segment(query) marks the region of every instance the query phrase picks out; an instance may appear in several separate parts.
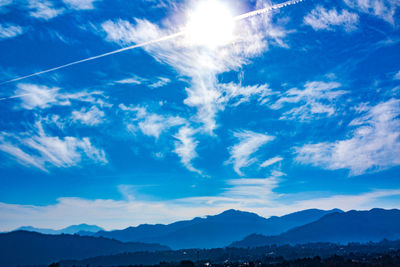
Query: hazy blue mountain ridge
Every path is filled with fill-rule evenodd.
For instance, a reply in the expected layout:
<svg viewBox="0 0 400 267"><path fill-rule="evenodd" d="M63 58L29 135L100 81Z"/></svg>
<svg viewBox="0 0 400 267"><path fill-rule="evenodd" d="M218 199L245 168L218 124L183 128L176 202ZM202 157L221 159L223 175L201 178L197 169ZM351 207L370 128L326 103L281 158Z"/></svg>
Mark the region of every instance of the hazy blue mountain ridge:
<svg viewBox="0 0 400 267"><path fill-rule="evenodd" d="M17 229L18 230L34 232L45 234L76 234L80 232L85 233L89 235L91 233L95 233L104 229L100 227L95 225L82 224L78 224L80 225L72 225L62 229L58 230L41 228L37 228L30 226L24 226Z"/></svg>
<svg viewBox="0 0 400 267"><path fill-rule="evenodd" d="M231 246L238 247L254 247L275 244L297 244L315 242L324 242L341 243L356 242L365 243L370 241L375 242L385 239L393 240L400 239L400 210L395 209L391 210L377 209L373 209L369 211L350 211L342 213L334 213L328 214L316 221L292 229L278 235L267 236L256 234L251 235L240 241L232 243Z"/></svg>
<svg viewBox="0 0 400 267"><path fill-rule="evenodd" d="M311 209L293 213L279 217L275 216L267 219L254 213L235 210L228 210L220 214L186 221L181 221L166 225L140 225L136 227L130 227L124 230L104 231L97 232L94 236L99 236L116 239L121 241L144 242L158 243L166 245L174 249L187 248L213 248L226 246L251 234L256 233L267 235L272 235L279 234L290 229L319 219L325 215L334 212L342 212L338 209L327 211Z"/></svg>

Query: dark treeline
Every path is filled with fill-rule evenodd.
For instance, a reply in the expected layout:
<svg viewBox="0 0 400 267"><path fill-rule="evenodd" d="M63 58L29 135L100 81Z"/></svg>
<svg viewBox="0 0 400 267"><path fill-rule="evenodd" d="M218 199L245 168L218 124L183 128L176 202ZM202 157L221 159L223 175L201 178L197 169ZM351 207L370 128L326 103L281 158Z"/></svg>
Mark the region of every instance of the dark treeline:
<svg viewBox="0 0 400 267"><path fill-rule="evenodd" d="M265 258L255 261L245 262L232 262L216 263L205 261L198 261L196 262L185 260L179 262L161 262L160 264L150 265L118 265L118 267L307 267L321 267L325 266L338 267L367 267L371 266L382 267L391 267L400 266L400 251L397 251L381 255L360 255L350 254L346 256L333 255L333 256L326 258L322 258L318 256L311 258L306 258L286 260L282 257L276 258ZM54 263L48 267L61 267L61 263ZM93 266L102 267L102 265L92 265ZM75 267L79 267L81 265L74 265ZM86 267L90 267L90 265L86 265Z"/></svg>
<svg viewBox="0 0 400 267"><path fill-rule="evenodd" d="M386 240L378 243L369 243L365 244L355 243L350 243L347 245L341 245L329 243L315 243L291 246L291 245L276 246L276 245L253 248L233 248L209 249L193 249L172 251L144 252L127 253L116 255L95 257L80 261L61 261L58 266L143 266L159 266L161 262L163 266L179 266L181 262L187 263L194 262L198 265L205 265L210 262L213 266L230 266L244 266L245 263L263 266L376 266L400 266L399 262L400 252L400 241L388 241ZM345 263L351 265L342 265Z"/></svg>

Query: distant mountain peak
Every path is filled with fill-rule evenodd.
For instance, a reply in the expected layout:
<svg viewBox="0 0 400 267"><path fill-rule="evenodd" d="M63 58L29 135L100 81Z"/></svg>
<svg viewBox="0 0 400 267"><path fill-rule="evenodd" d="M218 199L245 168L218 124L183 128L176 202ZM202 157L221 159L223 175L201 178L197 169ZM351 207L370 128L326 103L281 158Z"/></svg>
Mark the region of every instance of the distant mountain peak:
<svg viewBox="0 0 400 267"><path fill-rule="evenodd" d="M247 212L235 209L230 209L226 210L219 214L230 214L243 213L247 213Z"/></svg>
<svg viewBox="0 0 400 267"><path fill-rule="evenodd" d="M215 215L216 216L237 216L250 215L260 217L260 216L255 213L244 211L233 209L228 209L230 210L226 210L219 214ZM210 217L212 216L207 216Z"/></svg>
<svg viewBox="0 0 400 267"><path fill-rule="evenodd" d="M91 225L84 223L77 225L72 225L62 229L58 230L51 229L37 228L30 226L24 226L17 229L17 230L21 230L40 233L45 234L76 234L80 232L91 232L93 233L104 230L100 227L95 225Z"/></svg>

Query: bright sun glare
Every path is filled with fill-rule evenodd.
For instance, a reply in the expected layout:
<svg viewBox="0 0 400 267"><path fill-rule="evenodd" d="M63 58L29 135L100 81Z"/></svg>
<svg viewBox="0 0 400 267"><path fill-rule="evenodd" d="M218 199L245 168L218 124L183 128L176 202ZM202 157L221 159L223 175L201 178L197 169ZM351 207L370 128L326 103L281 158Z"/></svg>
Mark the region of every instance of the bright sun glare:
<svg viewBox="0 0 400 267"><path fill-rule="evenodd" d="M192 45L205 46L209 48L214 48L228 43L233 40L234 20L229 8L218 0L204 0L199 2L192 12L189 15L189 19L186 30L188 39Z"/></svg>

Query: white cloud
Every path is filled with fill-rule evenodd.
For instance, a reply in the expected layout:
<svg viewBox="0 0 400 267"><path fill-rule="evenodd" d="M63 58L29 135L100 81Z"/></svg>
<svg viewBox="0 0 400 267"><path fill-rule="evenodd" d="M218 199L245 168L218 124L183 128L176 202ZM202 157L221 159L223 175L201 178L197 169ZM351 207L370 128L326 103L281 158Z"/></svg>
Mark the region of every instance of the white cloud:
<svg viewBox="0 0 400 267"><path fill-rule="evenodd" d="M240 179L228 180L227 184L232 186L220 195L223 197L231 198L233 202L239 201L248 205L253 205L264 204L269 203L276 200L280 196L272 191L279 187L279 179L275 177L271 177L269 178L255 178L251 179L245 178Z"/></svg>
<svg viewBox="0 0 400 267"><path fill-rule="evenodd" d="M243 103L248 102L255 96L260 104L264 104L269 101L269 96L276 94L269 88L267 84L262 85L244 86L239 84L229 83L227 84L218 84L218 88L222 94L222 103L226 103L231 102L233 106L237 106Z"/></svg>
<svg viewBox="0 0 400 267"><path fill-rule="evenodd" d="M29 154L25 152L16 145L9 141L10 138L11 140L14 136L3 132L0 136L0 150L10 155L18 160L21 164L26 165L33 166L40 169L44 171L46 170L43 165L42 161L40 160L36 157Z"/></svg>
<svg viewBox="0 0 400 267"><path fill-rule="evenodd" d="M196 148L198 144L194 137L196 131L186 125L186 120L178 116L161 115L154 113L149 113L145 107L137 106L127 106L120 104L120 109L128 113L128 118L125 123L127 128L131 133L136 134L137 131L141 131L144 135L151 136L158 139L163 132L167 131L171 128L178 126L182 126L174 137L176 140L174 143L175 148L173 152L179 156L183 165L190 171L203 175L201 171L195 168L192 164L192 160L197 157ZM160 154L155 156L159 159Z"/></svg>
<svg viewBox="0 0 400 267"><path fill-rule="evenodd" d="M400 100L393 99L370 108L368 112L363 116L352 121L349 126L356 126L351 138L334 142L328 142L306 145L297 149L297 161L304 163L322 167L329 170L346 169L350 169L350 175L360 175L368 171L375 171L389 168L393 166L400 165L400 141L400 120L398 117L400 114Z"/></svg>
<svg viewBox="0 0 400 267"><path fill-rule="evenodd" d="M98 0L63 0L63 2L71 8L77 10L87 10L94 9L94 5L93 4Z"/></svg>
<svg viewBox="0 0 400 267"><path fill-rule="evenodd" d="M86 125L93 126L101 124L104 120L105 115L104 111L100 110L95 106L92 106L89 110L85 108L83 108L79 111L73 111L71 116L73 121L77 121L81 123Z"/></svg>
<svg viewBox="0 0 400 267"><path fill-rule="evenodd" d="M170 79L162 77L159 77L158 80L150 84L149 87L154 88L158 88L163 87L169 84L171 81Z"/></svg>
<svg viewBox="0 0 400 267"><path fill-rule="evenodd" d="M93 146L89 138L85 138L79 139L75 137L71 137L67 136L63 138L48 135L44 130L41 122L36 122L34 130L25 133L15 134L4 132L0 135L0 150L8 154L18 160L21 164L38 168L46 172L48 165L65 168L68 167L77 166L82 160L83 155L89 159L97 163L107 163L104 151Z"/></svg>
<svg viewBox="0 0 400 267"><path fill-rule="evenodd" d="M17 84L18 89L14 92L16 96L20 96L22 101L22 107L26 109L42 108L46 108L51 106L52 104L56 103L59 105L67 105L67 103L63 101L60 101L57 99L60 88L56 87L50 88L46 86L42 86L33 84Z"/></svg>
<svg viewBox="0 0 400 267"><path fill-rule="evenodd" d="M255 158L249 158L253 153L257 152L260 147L264 145L268 142L273 140L275 137L264 134L252 132L253 131L243 131L239 132L235 132L234 135L239 141L239 143L229 148L230 158L226 163L233 163L235 172L242 176L241 168L248 167L258 160Z"/></svg>
<svg viewBox="0 0 400 267"><path fill-rule="evenodd" d="M49 20L63 13L64 9L61 8L59 9L54 8L52 2L40 0L29 0L29 8L34 10L30 12L31 17L40 18L45 20Z"/></svg>
<svg viewBox="0 0 400 267"><path fill-rule="evenodd" d="M17 36L23 34L24 30L21 26L16 25L8 23L4 24L0 24L0 40L5 39L12 38Z"/></svg>
<svg viewBox="0 0 400 267"><path fill-rule="evenodd" d="M396 9L400 6L400 2L397 0L343 0L348 6L357 10L361 12L373 15L390 23L394 25L395 23L394 19L396 11Z"/></svg>
<svg viewBox="0 0 400 267"><path fill-rule="evenodd" d="M299 104L300 106L291 109L285 112L281 118L282 119L298 119L302 121L307 121L311 119L315 119L317 115L325 114L327 116L333 116L336 112L335 102L338 98L347 93L346 91L340 90L334 90L341 86L341 84L336 82L327 82L316 81L312 82L307 82L304 87L304 90L300 90L296 88L290 89L281 95L279 99L274 104L270 105L270 108L275 109L281 109L284 105L293 104Z"/></svg>
<svg viewBox="0 0 400 267"><path fill-rule="evenodd" d="M217 113L224 109L224 102L221 93L218 89L218 83L217 75L224 72L237 69L243 65L249 63L249 59L268 50L268 41L284 46L282 39L288 34L283 29L272 24L272 19L270 13L237 22L236 35L236 42L216 49L192 45L187 37L183 36L166 41L147 45L144 49L158 61L173 67L182 75L191 78L191 86L186 88L187 96L184 103L189 106L195 108L197 112L195 120L203 124L203 131L212 134L217 125L216 121ZM159 38L180 31L180 28L163 29L147 20L136 19L134 24L124 20L112 21L107 21L102 24L102 28L107 33L106 40L126 45L134 43L141 43ZM167 19L165 25L173 25Z"/></svg>
<svg viewBox="0 0 400 267"><path fill-rule="evenodd" d="M181 204L191 205L197 207L221 208L221 211L232 208L237 209L254 211L259 208L264 207L269 207L277 204L278 199L283 195L275 193L274 190L279 187L279 178L274 176L267 178L244 178L227 180L226 182L227 186L221 194L214 196L190 197L189 198L179 199L174 202Z"/></svg>
<svg viewBox="0 0 400 267"><path fill-rule="evenodd" d="M121 104L119 109L134 115L130 115L126 123L128 130L135 132L138 128L144 135L156 137L154 138L158 139L161 134L166 131L173 127L185 124L186 120L178 116L161 115L154 113L149 113L145 107L131 106L128 107L122 104Z"/></svg>
<svg viewBox="0 0 400 267"><path fill-rule="evenodd" d="M263 168L268 167L283 160L283 158L279 156L275 156L277 157L274 157L263 162L263 163L259 166Z"/></svg>
<svg viewBox="0 0 400 267"><path fill-rule="evenodd" d="M140 85L144 84L153 89L162 87L168 85L171 81L169 78L161 77L156 78L152 80L144 78L135 75L132 77L116 81L116 83L121 84L129 84Z"/></svg>
<svg viewBox="0 0 400 267"><path fill-rule="evenodd" d="M340 13L334 8L330 10L326 10L323 6L318 6L310 12L304 19L304 23L311 26L315 30L326 30L333 31L337 27L343 27L347 31L351 31L356 30L359 19L358 15L354 13L348 12L350 11L344 10Z"/></svg>
<svg viewBox="0 0 400 267"><path fill-rule="evenodd" d="M121 84L132 84L139 85L147 81L147 79L144 79L135 75L135 76L128 78L116 81L116 83Z"/></svg>
<svg viewBox="0 0 400 267"><path fill-rule="evenodd" d="M42 119L42 121L48 125L54 124L55 125L60 129L62 130L63 129L67 126L67 122L68 124L70 123L70 119L69 117L64 119L64 116L62 119L59 115L55 114L51 114L53 115L49 115Z"/></svg>
<svg viewBox="0 0 400 267"><path fill-rule="evenodd" d="M184 126L179 129L178 133L173 137L178 140L174 142L175 146L175 150L174 151L181 159L182 164L189 170L198 174L203 175L201 171L195 168L192 164L192 160L198 156L196 152L197 144L198 146L198 141L196 141L194 137L195 131L191 127Z"/></svg>
<svg viewBox="0 0 400 267"><path fill-rule="evenodd" d="M83 91L75 93L60 93L60 87L53 87L51 88L43 85L29 84L21 83L17 85L17 89L14 97L18 97L22 100L21 107L26 109L30 109L41 108L41 109L48 108L55 105L67 106L71 105L71 100L77 101L86 102L103 106L110 106L103 99L103 93L98 91L94 91L90 92Z"/></svg>
<svg viewBox="0 0 400 267"><path fill-rule="evenodd" d="M119 107L122 110L128 112L133 112L137 113L137 116L141 118L146 116L147 112L147 109L144 107L131 105L129 106L125 106L124 104L120 104Z"/></svg>
<svg viewBox="0 0 400 267"><path fill-rule="evenodd" d="M286 176L286 173L283 172L278 170L272 170L271 173L272 176L277 177L281 177Z"/></svg>
<svg viewBox="0 0 400 267"><path fill-rule="evenodd" d="M398 71L394 76L395 81L396 80L400 80L400 71Z"/></svg>
<svg viewBox="0 0 400 267"><path fill-rule="evenodd" d="M150 136L155 136L153 137L158 138L162 132L172 127L181 125L185 123L185 120L179 117L175 117L169 116L167 117L156 114L151 114L147 116L146 115L145 119L138 124L143 134Z"/></svg>

